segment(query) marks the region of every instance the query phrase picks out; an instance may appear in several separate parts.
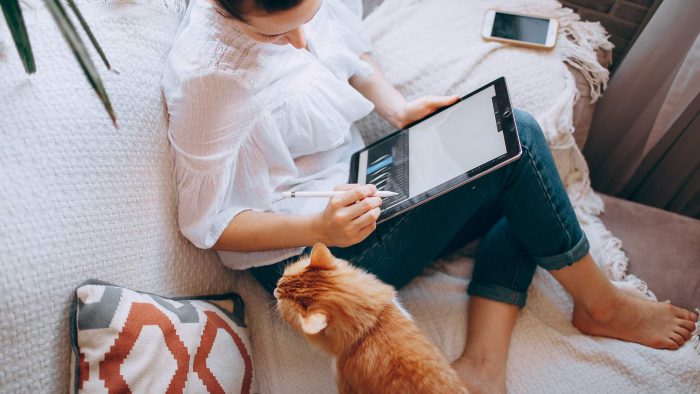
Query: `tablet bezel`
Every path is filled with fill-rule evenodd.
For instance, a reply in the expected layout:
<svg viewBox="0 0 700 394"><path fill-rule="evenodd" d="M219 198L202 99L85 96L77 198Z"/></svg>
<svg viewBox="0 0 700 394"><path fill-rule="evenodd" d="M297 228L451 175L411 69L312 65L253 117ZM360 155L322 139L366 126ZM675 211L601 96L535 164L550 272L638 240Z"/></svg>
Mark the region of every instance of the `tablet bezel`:
<svg viewBox="0 0 700 394"><path fill-rule="evenodd" d="M376 146L391 138L395 138L399 133L410 132L410 128L434 116L438 115L449 108L457 105L474 95L492 86L495 88L499 112L507 151L505 155L483 164L465 173L398 204L386 210L382 210L377 223L383 222L468 183L482 176L506 165L518 159L522 153L521 146L516 124L507 89L505 77L501 77L469 93L450 106L444 107L424 118L410 124L401 129L396 131L356 152L351 156L349 183L357 183L359 158L360 153Z"/></svg>

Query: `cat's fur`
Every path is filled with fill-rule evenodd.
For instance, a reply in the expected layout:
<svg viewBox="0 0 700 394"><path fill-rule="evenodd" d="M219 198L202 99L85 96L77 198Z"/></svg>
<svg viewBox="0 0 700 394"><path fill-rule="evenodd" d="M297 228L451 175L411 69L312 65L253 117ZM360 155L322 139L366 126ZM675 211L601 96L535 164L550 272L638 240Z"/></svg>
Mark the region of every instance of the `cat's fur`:
<svg viewBox="0 0 700 394"><path fill-rule="evenodd" d="M281 315L311 342L319 345L334 357L337 371L336 378L338 389L341 394L354 393L468 393L441 352L423 335L413 321L400 308L396 302L396 293L393 287L382 282L372 275L351 265L344 260L336 259L324 245L318 243L313 249L311 255L287 267L274 292Z"/></svg>

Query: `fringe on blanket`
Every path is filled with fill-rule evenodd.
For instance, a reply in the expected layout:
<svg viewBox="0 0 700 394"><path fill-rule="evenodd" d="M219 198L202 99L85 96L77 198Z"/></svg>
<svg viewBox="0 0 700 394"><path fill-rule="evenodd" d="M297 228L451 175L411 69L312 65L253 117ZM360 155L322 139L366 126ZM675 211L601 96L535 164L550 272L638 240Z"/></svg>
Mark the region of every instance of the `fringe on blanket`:
<svg viewBox="0 0 700 394"><path fill-rule="evenodd" d="M695 310L696 314L697 312L698 318L695 324L695 329L689 342L698 355L700 355L700 308L696 308Z"/></svg>
<svg viewBox="0 0 700 394"><path fill-rule="evenodd" d="M571 9L564 7L558 2L527 2L512 5L514 12L522 12L523 8L530 12L557 19L560 25L556 49L560 54L562 61L579 70L589 84L592 103L596 102L602 96L602 92L606 89L609 78L609 70L601 65L598 59L598 49L604 50L608 56L614 45L608 40L609 36L602 25L598 22L581 21L580 16ZM605 60L611 61L611 57Z"/></svg>
<svg viewBox="0 0 700 394"><path fill-rule="evenodd" d="M581 72L589 84L590 90L591 102L594 103L602 96L602 92L606 89L609 76L609 71L598 62L597 55L597 48L608 52L615 47L609 40L605 30L599 22L586 22L580 21L580 16L568 8L562 7L557 10L557 17L560 22L560 38L566 37L566 40L559 40L559 50L564 61Z"/></svg>

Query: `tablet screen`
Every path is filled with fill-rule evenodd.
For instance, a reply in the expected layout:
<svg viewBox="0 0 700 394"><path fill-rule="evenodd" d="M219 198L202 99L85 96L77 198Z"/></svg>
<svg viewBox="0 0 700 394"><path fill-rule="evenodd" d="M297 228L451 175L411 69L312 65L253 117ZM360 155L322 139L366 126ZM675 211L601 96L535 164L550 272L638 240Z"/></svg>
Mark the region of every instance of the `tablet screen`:
<svg viewBox="0 0 700 394"><path fill-rule="evenodd" d="M496 96L495 88L491 86L477 94L431 118L409 129L409 179L408 198L413 197L465 173L483 164L507 153L505 141L496 121L494 103Z"/></svg>
<svg viewBox="0 0 700 394"><path fill-rule="evenodd" d="M373 183L379 190L396 191L399 195L385 200L382 209L386 210L409 199L420 195L442 184L467 173L487 163L506 156L507 152L506 142L503 133L494 84L486 88L437 114L408 128L360 153L358 165L358 183Z"/></svg>

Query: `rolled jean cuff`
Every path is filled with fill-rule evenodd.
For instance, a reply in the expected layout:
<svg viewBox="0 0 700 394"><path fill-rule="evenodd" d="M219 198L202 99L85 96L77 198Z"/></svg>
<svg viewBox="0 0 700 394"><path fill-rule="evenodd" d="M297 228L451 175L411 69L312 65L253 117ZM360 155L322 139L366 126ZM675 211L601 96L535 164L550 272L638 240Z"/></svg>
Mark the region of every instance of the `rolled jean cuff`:
<svg viewBox="0 0 700 394"><path fill-rule="evenodd" d="M546 270L558 270L567 267L580 260L589 253L590 246L586 236L583 232L580 239L573 248L566 252L554 256L538 257L533 257L533 259L538 265Z"/></svg>
<svg viewBox="0 0 700 394"><path fill-rule="evenodd" d="M518 292L508 288L492 284L479 284L472 280L470 283L467 291L470 296L477 296L488 299L517 306L522 308L526 304L527 292Z"/></svg>

